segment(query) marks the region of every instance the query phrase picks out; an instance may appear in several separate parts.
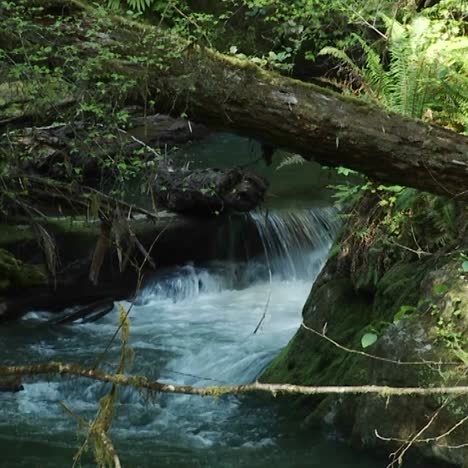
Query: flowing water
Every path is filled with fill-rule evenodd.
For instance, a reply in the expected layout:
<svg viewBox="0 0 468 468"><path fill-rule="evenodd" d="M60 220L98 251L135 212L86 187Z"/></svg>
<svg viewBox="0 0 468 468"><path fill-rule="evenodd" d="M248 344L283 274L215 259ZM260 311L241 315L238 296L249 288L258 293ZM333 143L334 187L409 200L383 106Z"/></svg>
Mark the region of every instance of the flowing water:
<svg viewBox="0 0 468 468"><path fill-rule="evenodd" d="M135 356L133 371L167 382L199 385L251 383L291 338L301 322L301 308L323 263L337 228L331 208L314 208L284 212L256 213L251 218L256 225L265 252L248 262L220 261L202 265L186 265L160 272L145 283L131 310L131 343ZM124 466L141 467L321 467L340 468L385 466L384 461L354 452L335 434L325 432L314 434L301 432L294 421L284 416L270 400L252 396L238 397L230 396L217 399L178 395L147 395L132 389L122 389L120 394L111 434ZM73 455L79 445L76 416L90 420L96 412L98 400L110 389L108 385L81 379L52 377L48 380L27 380L24 391L14 394L0 394L0 467L71 467ZM114 311L99 322L56 327L37 327L48 315L38 311L28 314L21 323L1 330L2 363L35 362L58 360L93 365L113 335L118 322L118 311ZM104 360L103 367L111 369L118 361L120 343L114 342ZM87 455L82 464L92 466L92 459Z"/></svg>

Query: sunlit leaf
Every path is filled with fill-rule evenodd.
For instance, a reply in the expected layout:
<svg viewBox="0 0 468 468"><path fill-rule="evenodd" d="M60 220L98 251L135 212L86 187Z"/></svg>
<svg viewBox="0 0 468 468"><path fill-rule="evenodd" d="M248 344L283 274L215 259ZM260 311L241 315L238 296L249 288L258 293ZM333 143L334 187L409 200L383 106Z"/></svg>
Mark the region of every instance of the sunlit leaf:
<svg viewBox="0 0 468 468"><path fill-rule="evenodd" d="M364 334L361 339L361 344L363 348L366 348L372 345L377 341L378 337L375 333L370 332L365 334Z"/></svg>

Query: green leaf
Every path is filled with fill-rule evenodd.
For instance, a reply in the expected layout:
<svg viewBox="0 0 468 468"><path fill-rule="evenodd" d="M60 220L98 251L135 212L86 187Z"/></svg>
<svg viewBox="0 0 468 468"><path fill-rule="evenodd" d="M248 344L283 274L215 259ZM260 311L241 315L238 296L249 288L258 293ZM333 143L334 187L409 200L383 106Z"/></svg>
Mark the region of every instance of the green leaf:
<svg viewBox="0 0 468 468"><path fill-rule="evenodd" d="M397 323L404 317L410 314L416 310L417 309L413 306L403 305L394 316L393 323Z"/></svg>
<svg viewBox="0 0 468 468"><path fill-rule="evenodd" d="M448 291L449 287L445 284L441 283L442 284L438 284L433 287L433 291L435 295L442 295L446 293Z"/></svg>
<svg viewBox="0 0 468 468"><path fill-rule="evenodd" d="M350 169L343 167L342 168L341 166L336 168L338 174L342 175L347 176L351 174L356 174L356 172Z"/></svg>
<svg viewBox="0 0 468 468"><path fill-rule="evenodd" d="M468 365L468 353L465 351L461 349L454 349L453 352L465 365Z"/></svg>
<svg viewBox="0 0 468 468"><path fill-rule="evenodd" d="M464 273L468 273L468 261L464 261L462 264L462 269Z"/></svg>
<svg viewBox="0 0 468 468"><path fill-rule="evenodd" d="M372 345L377 341L378 337L375 333L371 333L371 332L363 335L361 339L361 344L363 348L366 348Z"/></svg>

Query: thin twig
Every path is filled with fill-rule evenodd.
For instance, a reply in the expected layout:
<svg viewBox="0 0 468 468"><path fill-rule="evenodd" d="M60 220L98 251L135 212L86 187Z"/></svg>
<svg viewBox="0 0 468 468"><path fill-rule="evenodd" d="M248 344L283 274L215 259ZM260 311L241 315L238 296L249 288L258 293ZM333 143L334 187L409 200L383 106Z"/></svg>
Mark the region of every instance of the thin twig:
<svg viewBox="0 0 468 468"><path fill-rule="evenodd" d="M264 309L263 313L253 333L255 335L259 329L266 317L272 293L272 275L271 264L269 259L268 252L263 236L260 233L260 236L262 243L268 268L269 276L269 292L267 300ZM265 222L267 221L268 213L267 211L265 214Z"/></svg>
<svg viewBox="0 0 468 468"><path fill-rule="evenodd" d="M436 365L440 366L443 365L460 366L461 363L452 362L432 361L405 361L395 360L374 355L358 350L346 347L337 342L323 333L309 327L302 321L301 327L308 331L309 331L331 343L336 347L346 352L363 356L372 359L393 364L400 365Z"/></svg>
<svg viewBox="0 0 468 468"><path fill-rule="evenodd" d="M444 408L448 401L447 399L434 413L426 424L410 439L401 447L395 452L390 455L394 459L386 468L393 468L397 464L401 467L405 453L409 450L415 441L417 441L418 437L424 433L433 423L440 413L440 411Z"/></svg>

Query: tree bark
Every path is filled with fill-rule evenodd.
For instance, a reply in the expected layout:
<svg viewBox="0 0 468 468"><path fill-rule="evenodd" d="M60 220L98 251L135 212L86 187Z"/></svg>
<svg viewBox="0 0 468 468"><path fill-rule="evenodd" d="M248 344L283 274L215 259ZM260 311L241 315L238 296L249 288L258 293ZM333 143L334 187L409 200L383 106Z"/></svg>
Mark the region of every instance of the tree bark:
<svg viewBox="0 0 468 468"><path fill-rule="evenodd" d="M120 58L108 62L107 67L136 79L140 92L138 97L133 89L133 98L157 101L158 110L178 115L185 112L189 118L215 128L227 129L300 154L327 166L344 166L360 172L382 183L403 185L459 199L468 199L468 138L441 127L397 115L350 97L346 97L325 89L264 70L252 63L223 55L213 50L187 43L181 39L153 26L139 24L114 16L112 32L106 29L106 41L113 40L120 50ZM54 6L55 15L66 10L65 5L81 8L89 21L94 17L93 9L76 0L42 0L43 5ZM125 59L138 57L139 61Z"/></svg>

